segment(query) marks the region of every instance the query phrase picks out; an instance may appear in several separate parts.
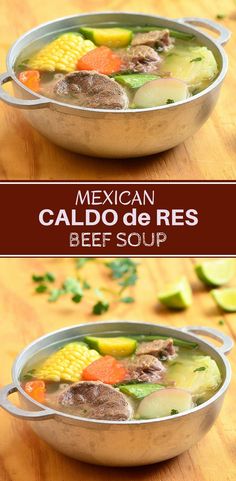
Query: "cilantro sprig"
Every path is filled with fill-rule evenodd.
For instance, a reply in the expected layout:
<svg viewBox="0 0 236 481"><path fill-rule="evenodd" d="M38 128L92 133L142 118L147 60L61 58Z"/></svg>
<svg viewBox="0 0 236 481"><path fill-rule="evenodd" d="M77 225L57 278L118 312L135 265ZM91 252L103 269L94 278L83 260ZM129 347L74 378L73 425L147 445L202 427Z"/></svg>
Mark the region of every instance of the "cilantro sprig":
<svg viewBox="0 0 236 481"><path fill-rule="evenodd" d="M76 276L66 278L57 288L55 285L56 278L54 274L50 272L40 275L33 274L32 279L37 285L34 291L39 294L48 294L48 302L53 303L58 301L61 297L70 295L71 301L75 303L80 303L83 299L90 300L92 292L96 299L92 306L92 313L95 315L100 315L108 311L110 307L110 303L105 295L108 294L113 302L120 302L125 304L129 304L135 301L134 297L129 295L124 295L125 291L136 284L138 277L138 264L130 259L123 258L108 262L101 261L95 258L80 258L76 260ZM118 288L111 289L109 282L109 287L92 288L91 281L82 276L83 269L87 263L97 261L97 265L104 267L108 270L109 274L117 284ZM54 284L52 289L53 282Z"/></svg>
<svg viewBox="0 0 236 481"><path fill-rule="evenodd" d="M59 288L55 288L51 289L50 283L55 283L56 277L51 273L47 273L43 275L33 275L32 278L33 281L38 284L34 291L37 293L49 293L48 302L55 302L62 296L67 294L71 294L71 300L76 303L78 303L82 300L83 296L83 290L80 282L74 278L66 278L65 280Z"/></svg>
<svg viewBox="0 0 236 481"><path fill-rule="evenodd" d="M137 268L138 264L131 259L127 258L120 258L122 259L117 259L114 261L106 263L106 265L111 271L113 280L114 279L119 280L119 286L121 286L120 293L121 294L127 287L135 285L137 281L138 277L137 272Z"/></svg>

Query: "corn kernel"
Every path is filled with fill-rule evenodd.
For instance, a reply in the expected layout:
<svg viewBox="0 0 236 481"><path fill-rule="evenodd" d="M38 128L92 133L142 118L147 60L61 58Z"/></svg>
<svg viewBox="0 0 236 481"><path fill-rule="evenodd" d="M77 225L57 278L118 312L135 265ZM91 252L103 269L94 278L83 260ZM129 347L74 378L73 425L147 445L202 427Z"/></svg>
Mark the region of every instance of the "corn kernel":
<svg viewBox="0 0 236 481"><path fill-rule="evenodd" d="M83 37L75 33L70 32L62 35L44 47L31 58L28 63L29 68L52 72L53 71L72 72L76 69L76 65L79 59L89 51L96 47L91 40L83 40Z"/></svg>
<svg viewBox="0 0 236 481"><path fill-rule="evenodd" d="M35 376L39 379L58 382L65 381L75 382L81 380L81 375L84 368L100 357L99 353L91 348L91 350L85 345L78 342L71 342L63 347L63 348L51 354L37 370Z"/></svg>

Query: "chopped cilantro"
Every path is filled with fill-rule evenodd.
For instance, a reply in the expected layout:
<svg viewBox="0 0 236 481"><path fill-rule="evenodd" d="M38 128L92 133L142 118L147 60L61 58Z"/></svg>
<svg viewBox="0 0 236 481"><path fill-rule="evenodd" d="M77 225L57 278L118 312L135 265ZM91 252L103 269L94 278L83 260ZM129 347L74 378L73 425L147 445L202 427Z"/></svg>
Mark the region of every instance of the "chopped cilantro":
<svg viewBox="0 0 236 481"><path fill-rule="evenodd" d="M53 289L50 294L50 297L48 299L49 302L56 302L63 293L64 295L64 290L60 289Z"/></svg>
<svg viewBox="0 0 236 481"><path fill-rule="evenodd" d="M83 295L82 294L78 294L78 293L72 296L72 301L76 303L79 303L82 299Z"/></svg>
<svg viewBox="0 0 236 481"><path fill-rule="evenodd" d="M100 315L108 311L109 307L109 303L107 301L103 300L99 300L93 307L93 314Z"/></svg>
<svg viewBox="0 0 236 481"><path fill-rule="evenodd" d="M205 366L201 366L201 367L195 369L193 372L199 372L207 370L206 369L206 367Z"/></svg>
<svg viewBox="0 0 236 481"><path fill-rule="evenodd" d="M137 271L136 270L137 264L132 260L128 258L120 258L122 259L117 259L114 261L106 263L106 266L111 269L112 273L112 277L115 279L121 279L124 275L128 274L132 274Z"/></svg>
<svg viewBox="0 0 236 481"><path fill-rule="evenodd" d="M172 409L170 415L174 415L179 414L179 411L175 409Z"/></svg>
<svg viewBox="0 0 236 481"><path fill-rule="evenodd" d="M34 275L36 274L32 275L32 279L35 283L39 282L43 282L44 280L44 276L40 275Z"/></svg>
<svg viewBox="0 0 236 481"><path fill-rule="evenodd" d="M83 286L83 289L88 290L92 287L91 286L85 279L83 282L82 288Z"/></svg>
<svg viewBox="0 0 236 481"><path fill-rule="evenodd" d="M120 302L126 303L130 304L128 303L132 303L134 302L134 298L129 296L127 297L122 298L121 297Z"/></svg>
<svg viewBox="0 0 236 481"><path fill-rule="evenodd" d="M53 282L55 281L55 277L53 273L49 272L48 271L45 275L45 280L49 282Z"/></svg>
<svg viewBox="0 0 236 481"><path fill-rule="evenodd" d="M38 283L49 282L53 282L55 281L55 277L53 273L49 272L47 272L43 275L37 275L33 274L32 277L33 282Z"/></svg>
<svg viewBox="0 0 236 481"><path fill-rule="evenodd" d="M124 258L120 259L116 259L110 262L98 261L97 265L105 266L110 272L112 277L117 283L118 289L108 288L102 285L100 289L90 285L88 281L82 277L73 276L65 279L61 284L52 289L49 283L54 283L56 279L54 273L48 272L42 275L32 274L32 281L38 284L35 289L35 293L48 293L48 302L52 303L58 301L58 299L69 294L71 295L71 301L75 303L80 303L84 297L85 291L93 288L95 294L98 298L93 307L93 313L99 315L107 311L110 306L109 302L104 297L104 292L108 292L113 298L112 301L125 303L128 304L134 302L134 297L128 295L124 296L124 291L131 286L135 285L138 279L137 266L139 265L130 258ZM95 258L80 258L76 260L76 269L81 269L89 262L99 260Z"/></svg>
<svg viewBox="0 0 236 481"><path fill-rule="evenodd" d="M198 62L203 60L203 58L201 57L197 57L193 59L189 62L191 63L194 62Z"/></svg>
<svg viewBox="0 0 236 481"><path fill-rule="evenodd" d="M40 284L35 288L35 292L39 293L43 293L47 291L48 288L47 287L45 284Z"/></svg>

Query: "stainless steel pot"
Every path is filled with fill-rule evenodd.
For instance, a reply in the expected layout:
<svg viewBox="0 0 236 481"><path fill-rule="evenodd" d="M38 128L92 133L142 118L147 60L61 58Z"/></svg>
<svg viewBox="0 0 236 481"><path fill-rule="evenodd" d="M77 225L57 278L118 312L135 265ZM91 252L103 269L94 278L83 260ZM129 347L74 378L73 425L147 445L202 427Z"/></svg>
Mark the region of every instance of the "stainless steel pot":
<svg viewBox="0 0 236 481"><path fill-rule="evenodd" d="M56 449L69 456L85 462L110 466L133 466L149 464L169 459L185 451L197 442L210 428L215 421L221 408L225 393L230 383L231 373L230 365L225 356L233 346L233 342L230 337L212 328L196 327L189 327L178 329L149 323L112 321L79 325L57 331L40 338L31 344L19 355L14 364L12 371L13 383L0 390L0 406L11 414L22 419L28 420L32 428L39 436ZM157 334L198 342L200 349L216 361L221 371L223 382L218 392L209 400L203 404L187 412L159 419L132 421L126 422L100 421L73 416L47 408L43 405L33 400L25 393L20 384L19 378L25 364L37 353L42 349L56 342L69 340L87 335L120 334L127 335L140 333L152 335ZM8 399L9 394L18 392L21 407L14 406ZM197 334L216 339L223 344L219 347L215 347L205 340L201 339Z"/></svg>
<svg viewBox="0 0 236 481"><path fill-rule="evenodd" d="M191 18L185 18L174 20L151 15L119 12L85 14L62 18L42 25L28 32L17 40L11 49L7 57L7 73L0 75L0 97L5 103L25 110L24 114L33 127L55 143L65 148L79 153L97 157L123 158L149 155L169 149L177 145L195 133L207 119L211 113L217 101L220 90L227 71L228 64L227 57L222 46L230 39L230 33L225 27L207 19ZM220 72L217 78L210 87L188 100L160 107L121 111L117 111L83 108L69 105L35 94L19 82L14 72L14 65L21 52L36 40L44 36L85 24L95 25L107 22L120 22L131 25L156 25L175 29L196 35L199 41L211 49L218 61ZM13 81L14 91L17 97L11 97L1 86L8 81ZM200 26L218 33L219 37L215 39L192 26Z"/></svg>

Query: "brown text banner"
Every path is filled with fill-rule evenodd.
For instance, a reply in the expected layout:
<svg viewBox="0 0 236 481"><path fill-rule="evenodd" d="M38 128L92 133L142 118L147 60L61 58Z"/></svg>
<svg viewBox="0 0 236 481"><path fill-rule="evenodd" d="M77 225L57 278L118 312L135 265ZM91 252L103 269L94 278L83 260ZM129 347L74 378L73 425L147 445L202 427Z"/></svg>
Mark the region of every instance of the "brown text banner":
<svg viewBox="0 0 236 481"><path fill-rule="evenodd" d="M234 222L235 214L236 182L155 182L151 183L137 182L79 182L0 182L0 217L1 223L0 256L106 256L232 256L236 255L235 228Z"/></svg>

